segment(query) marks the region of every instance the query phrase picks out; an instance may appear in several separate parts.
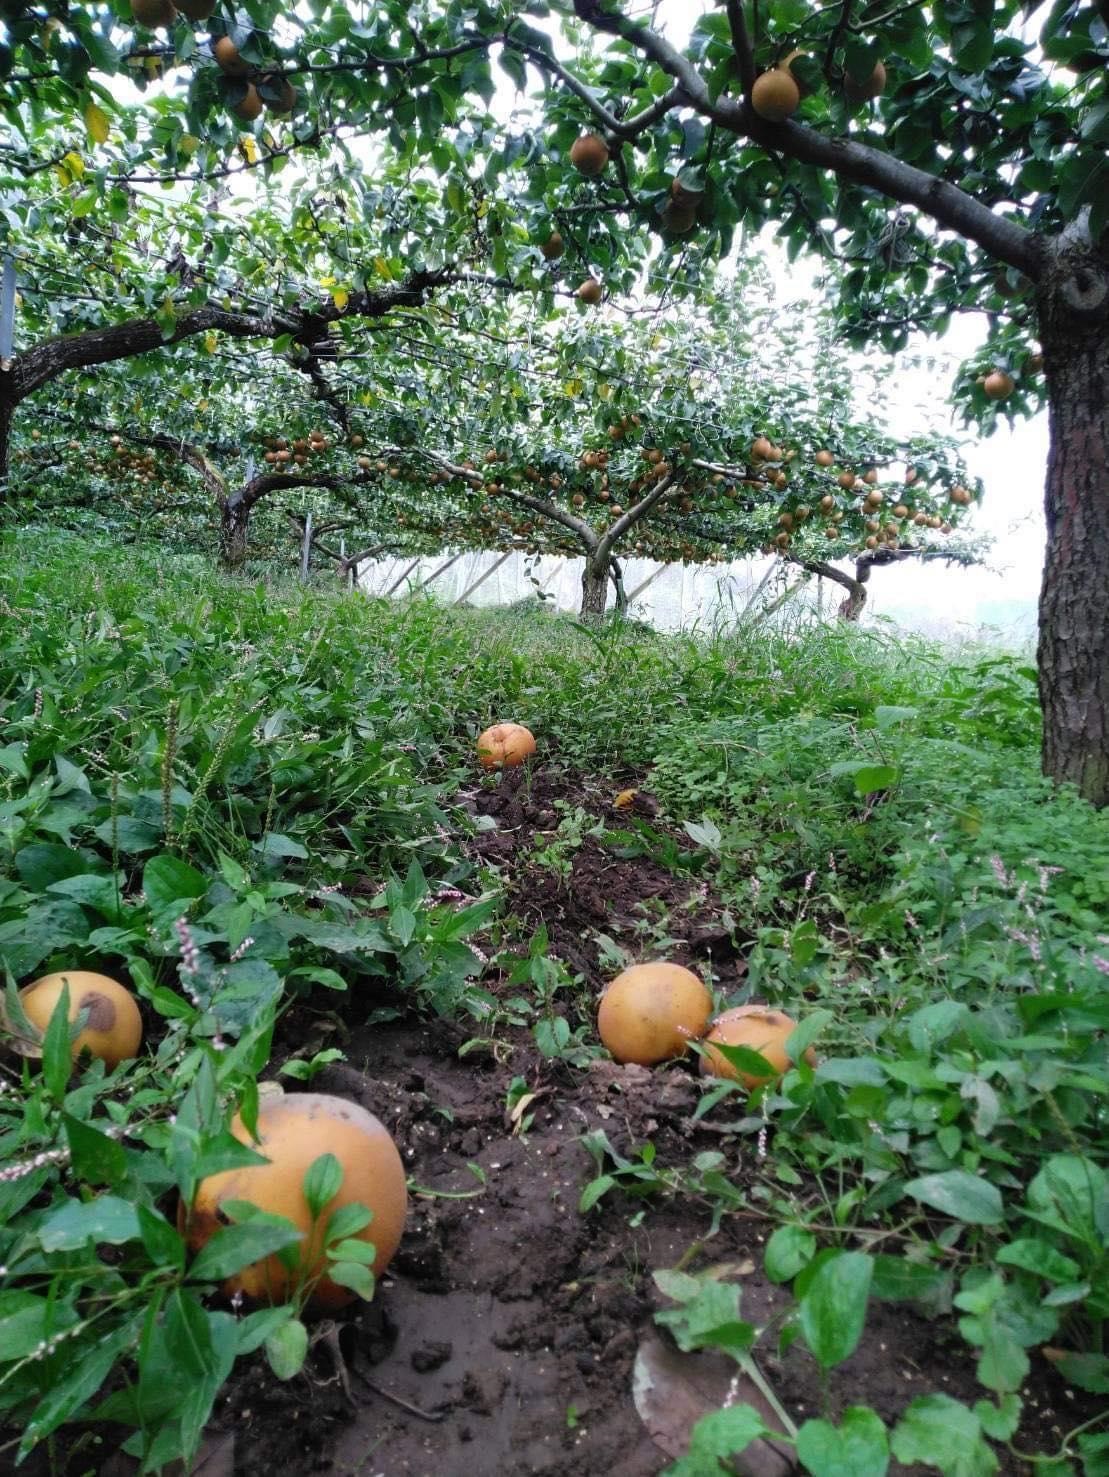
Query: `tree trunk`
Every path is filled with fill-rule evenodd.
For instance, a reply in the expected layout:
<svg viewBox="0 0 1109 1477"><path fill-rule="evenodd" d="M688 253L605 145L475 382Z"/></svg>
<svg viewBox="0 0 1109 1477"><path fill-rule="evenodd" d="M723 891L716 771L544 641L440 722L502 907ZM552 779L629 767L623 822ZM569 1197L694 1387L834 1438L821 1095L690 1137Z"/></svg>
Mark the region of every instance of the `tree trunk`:
<svg viewBox="0 0 1109 1477"><path fill-rule="evenodd" d="M1055 782L1070 782L1095 806L1109 805L1109 418L1109 267L1092 252L1065 242L1046 273L1040 296L1040 327L1050 412L1050 439L1045 494L1047 549L1039 611L1039 685L1043 716L1043 770Z"/></svg>
<svg viewBox="0 0 1109 1477"><path fill-rule="evenodd" d="M8 491L8 484L11 434L15 408L15 404L0 394L0 502L6 501Z"/></svg>
<svg viewBox="0 0 1109 1477"><path fill-rule="evenodd" d="M599 624L606 609L609 572L606 560L598 570L593 560L587 557L582 576L582 597L580 616L584 624Z"/></svg>
<svg viewBox="0 0 1109 1477"><path fill-rule="evenodd" d="M219 544L219 564L226 572L238 572L246 562L247 553L249 521L251 506L242 502L225 500L221 503L220 512L221 518Z"/></svg>

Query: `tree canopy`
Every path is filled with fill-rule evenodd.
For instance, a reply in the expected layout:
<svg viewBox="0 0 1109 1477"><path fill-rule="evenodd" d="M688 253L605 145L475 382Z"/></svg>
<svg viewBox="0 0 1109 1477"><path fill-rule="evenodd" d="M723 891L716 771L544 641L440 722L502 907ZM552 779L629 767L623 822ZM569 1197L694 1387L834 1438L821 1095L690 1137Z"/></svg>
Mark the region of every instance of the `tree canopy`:
<svg viewBox="0 0 1109 1477"><path fill-rule="evenodd" d="M12 364L0 372L0 437L20 404L56 375L212 332L254 347L266 341L305 356L358 321L383 323L466 285L483 297L524 294L545 309L572 299L642 306L711 293L714 266L771 225L792 255L812 251L825 263L845 343L901 347L917 327L940 333L955 312L982 315L986 337L954 388L962 411L988 430L997 417L1051 404L1054 441L1046 491L1049 542L1041 607L1041 678L1047 770L1101 801L1109 797L1109 465L1103 409L1109 398L1109 98L1109 36L1105 0L1061 0L1032 14L1015 0L925 4L729 0L647 20L619 0L381 3L359 8L318 0L296 12L265 0L235 7L203 1L72 4L7 5L0 63L6 89L0 145L0 211L20 268L25 308ZM49 284L63 269L82 277L60 307ZM111 289L85 292L102 268ZM132 105L123 77L144 95Z"/></svg>

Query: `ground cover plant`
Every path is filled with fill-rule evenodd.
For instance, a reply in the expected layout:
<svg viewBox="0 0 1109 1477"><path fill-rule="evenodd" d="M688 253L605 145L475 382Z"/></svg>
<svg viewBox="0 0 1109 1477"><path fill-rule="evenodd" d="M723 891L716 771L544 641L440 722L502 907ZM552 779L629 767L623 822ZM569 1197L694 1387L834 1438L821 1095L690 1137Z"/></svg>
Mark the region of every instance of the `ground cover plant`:
<svg viewBox="0 0 1109 1477"><path fill-rule="evenodd" d="M94 969L129 983L144 1015L145 1046L118 1066L72 1061L65 1018L52 1017L38 1059L6 1052L0 1067L0 1462L31 1471L104 1471L115 1447L148 1472L235 1438L234 1470L262 1471L303 1411L302 1458L384 1470L473 1470L476 1456L504 1471L712 1473L736 1452L774 1452L816 1476L905 1469L1095 1474L1105 1470L1109 1213L1105 1142L1109 818L1039 776L1035 677L1017 658L799 622L668 639L624 622L588 629L534 607L487 613L216 578L202 561L45 536L33 551L6 541L0 583L0 934L10 1035L22 1032L14 990L53 969ZM411 1179L409 1227L379 1296L356 1213L326 1233L329 1276L365 1302L335 1322L313 1315L311 1276L274 1308L227 1300L219 1287L248 1263L298 1244L281 1219L241 1215L190 1257L175 1218L202 1179L250 1159L228 1122L258 1114L272 1080L352 1098L387 1123ZM650 958L693 967L723 1007L760 999L797 1020L784 1076L748 1048L732 1048L736 1068L765 1080L755 1091L698 1072L699 1053L651 1069L608 1061L595 1029L600 990L625 967ZM513 773L482 772L473 745L489 723L512 719L536 734L537 755ZM335 1189L326 1163L304 1185L317 1221ZM913 1382L890 1387L883 1364L916 1360ZM345 1400L368 1361L373 1403Z"/></svg>

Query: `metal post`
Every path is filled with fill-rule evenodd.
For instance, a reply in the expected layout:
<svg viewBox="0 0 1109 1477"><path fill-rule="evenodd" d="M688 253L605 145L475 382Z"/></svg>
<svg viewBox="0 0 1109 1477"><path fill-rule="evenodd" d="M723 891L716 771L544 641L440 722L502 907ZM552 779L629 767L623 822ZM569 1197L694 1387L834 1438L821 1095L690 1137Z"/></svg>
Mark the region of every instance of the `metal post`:
<svg viewBox="0 0 1109 1477"><path fill-rule="evenodd" d="M777 570L778 566L776 561L772 561L763 577L749 598L743 610L740 614L740 619L745 618L753 609L757 600Z"/></svg>
<svg viewBox="0 0 1109 1477"><path fill-rule="evenodd" d="M459 551L438 568L432 575L415 586L411 593L414 594L428 587L442 574L461 558L464 551Z"/></svg>
<svg viewBox="0 0 1109 1477"><path fill-rule="evenodd" d="M547 588L561 572L565 566L567 560L562 560L555 568L537 587L537 592L541 592Z"/></svg>
<svg viewBox="0 0 1109 1477"><path fill-rule="evenodd" d="M473 582L468 588L463 591L454 603L457 607L464 602L511 557L515 550L509 550L498 559Z"/></svg>
<svg viewBox="0 0 1109 1477"><path fill-rule="evenodd" d="M384 598L389 598L396 592L412 572L420 564L422 556L417 556L394 583L385 593Z"/></svg>
<svg viewBox="0 0 1109 1477"><path fill-rule="evenodd" d="M7 372L10 369L13 355L16 272L14 259L10 255L5 257L0 285L0 370Z"/></svg>
<svg viewBox="0 0 1109 1477"><path fill-rule="evenodd" d="M308 581L311 557L313 517L310 510L306 515L305 520L300 569L300 577L302 584Z"/></svg>
<svg viewBox="0 0 1109 1477"><path fill-rule="evenodd" d="M249 483L254 479L256 468L255 458L252 455L248 455L246 465L244 482Z"/></svg>

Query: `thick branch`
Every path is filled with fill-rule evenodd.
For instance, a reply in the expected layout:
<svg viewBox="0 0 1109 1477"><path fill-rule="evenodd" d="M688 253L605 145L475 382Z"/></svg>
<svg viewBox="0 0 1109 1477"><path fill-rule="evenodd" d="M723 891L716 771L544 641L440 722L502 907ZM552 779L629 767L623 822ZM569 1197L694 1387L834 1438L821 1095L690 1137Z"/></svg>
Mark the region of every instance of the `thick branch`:
<svg viewBox="0 0 1109 1477"><path fill-rule="evenodd" d="M506 488L502 495L507 496L535 512L560 524L577 535L591 555L599 548L598 537L591 525L553 504L516 490ZM425 451L424 455L455 477L466 482L475 489L482 489L486 479L475 470L464 467L433 451Z"/></svg>
<svg viewBox="0 0 1109 1477"><path fill-rule="evenodd" d="M167 334L153 318L136 319L45 341L16 357L8 374L0 374L0 388L6 379L11 385L15 404L66 370L111 362L172 345L202 332L217 331L232 337L270 339L286 334L314 338L326 329L326 325L345 317L380 318L400 307L422 306L432 289L458 279L454 273L443 271L413 273L405 282L375 291L354 292L341 309L332 301L279 314L263 315L221 307L210 303L179 318Z"/></svg>
<svg viewBox="0 0 1109 1477"><path fill-rule="evenodd" d="M977 243L994 256L1036 279L1040 274L1043 253L1040 240L1022 226L994 212L961 189L873 148L847 138L829 138L797 122L771 124L758 117L748 104L724 97L714 100L694 64L657 32L623 15L602 10L602 0L575 0L575 14L597 29L624 40L675 79L693 108L726 130L806 164L830 170L842 178L870 187L900 202L916 206L943 226Z"/></svg>
<svg viewBox="0 0 1109 1477"><path fill-rule="evenodd" d="M617 542L627 530L640 521L658 502L662 500L674 485L676 473L672 471L657 482L655 487L611 525L598 544L595 557L600 564L608 559Z"/></svg>
<svg viewBox="0 0 1109 1477"><path fill-rule="evenodd" d="M740 74L744 95L749 96L755 78L755 66L753 49L748 31L742 0L727 0L727 10L733 46L739 64Z"/></svg>

